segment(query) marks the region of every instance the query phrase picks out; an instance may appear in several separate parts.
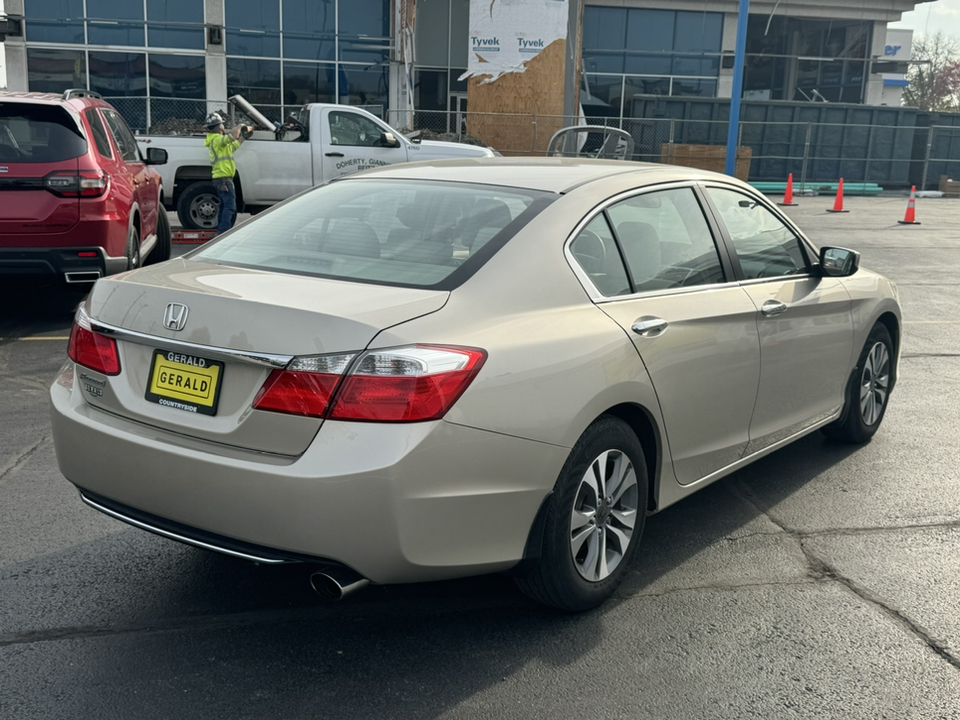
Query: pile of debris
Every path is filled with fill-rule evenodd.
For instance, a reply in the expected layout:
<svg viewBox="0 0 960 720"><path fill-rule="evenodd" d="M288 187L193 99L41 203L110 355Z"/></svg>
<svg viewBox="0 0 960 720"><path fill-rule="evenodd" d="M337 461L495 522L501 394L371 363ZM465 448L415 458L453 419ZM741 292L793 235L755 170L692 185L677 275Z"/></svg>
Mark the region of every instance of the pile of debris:
<svg viewBox="0 0 960 720"><path fill-rule="evenodd" d="M201 120L181 118L170 118L154 124L150 126L147 134L154 135L183 135L204 134L206 131Z"/></svg>

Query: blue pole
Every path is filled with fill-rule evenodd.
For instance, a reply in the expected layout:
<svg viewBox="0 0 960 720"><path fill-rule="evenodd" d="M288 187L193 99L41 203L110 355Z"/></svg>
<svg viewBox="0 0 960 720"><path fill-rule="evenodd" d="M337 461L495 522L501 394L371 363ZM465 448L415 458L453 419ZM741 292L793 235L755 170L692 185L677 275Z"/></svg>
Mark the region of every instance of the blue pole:
<svg viewBox="0 0 960 720"><path fill-rule="evenodd" d="M734 81L731 102L727 145L726 174L734 177L736 173L736 158L738 146L746 46L749 9L749 0L739 0L737 43L734 70Z"/></svg>

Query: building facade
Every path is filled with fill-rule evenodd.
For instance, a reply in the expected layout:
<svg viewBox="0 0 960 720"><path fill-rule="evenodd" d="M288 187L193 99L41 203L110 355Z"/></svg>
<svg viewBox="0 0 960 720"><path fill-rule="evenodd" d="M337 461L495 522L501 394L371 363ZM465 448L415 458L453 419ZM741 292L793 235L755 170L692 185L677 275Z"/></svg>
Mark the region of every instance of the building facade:
<svg viewBox="0 0 960 720"><path fill-rule="evenodd" d="M459 79L468 67L470 5L485 6L489 0L0 0L12 23L3 45L8 88L59 92L68 87L84 87L107 96L139 131L179 118L202 117L209 105L240 92L275 120L311 100L361 105L376 113L422 111L465 111L468 85ZM571 37L580 37L580 99L588 116L632 117L649 96L731 97L738 0L586 0ZM908 50L901 35L888 43L887 26L920 3L915 0L858 0L852 4L825 0L751 0L744 93L745 99L899 105Z"/></svg>

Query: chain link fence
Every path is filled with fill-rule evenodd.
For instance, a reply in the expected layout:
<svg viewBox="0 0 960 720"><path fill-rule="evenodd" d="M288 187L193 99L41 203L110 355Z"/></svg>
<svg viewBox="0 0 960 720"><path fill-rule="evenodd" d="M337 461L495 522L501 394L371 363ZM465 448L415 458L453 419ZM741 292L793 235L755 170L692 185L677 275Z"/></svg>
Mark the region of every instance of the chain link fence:
<svg viewBox="0 0 960 720"><path fill-rule="evenodd" d="M742 122L740 131L741 159L752 182L784 182L790 173L801 190L816 192L817 186L839 181L892 188L916 186L921 189L937 189L942 176L960 179L960 125L900 126L789 122ZM504 155L544 155L551 137L561 128L579 124L612 126L628 131L635 141L634 161L696 164L706 169L723 170L728 126L724 121L651 118L568 117L549 115L420 110L408 112L388 111L381 105L364 107L405 134L426 138L489 145ZM136 132L160 135L203 134L203 120L212 110L224 113L230 125L253 122L227 102L162 98L121 98L105 98L117 107ZM288 114L299 112L302 106L257 105L257 109L271 122L281 123ZM588 156L601 141L588 135L581 151ZM700 162L677 159L696 156Z"/></svg>

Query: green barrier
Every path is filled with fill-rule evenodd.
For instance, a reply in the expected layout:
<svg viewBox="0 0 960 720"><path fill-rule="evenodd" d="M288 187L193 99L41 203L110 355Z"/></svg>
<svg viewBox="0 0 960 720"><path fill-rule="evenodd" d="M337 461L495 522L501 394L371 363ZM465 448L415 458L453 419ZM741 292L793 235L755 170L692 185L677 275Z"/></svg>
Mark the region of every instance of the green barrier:
<svg viewBox="0 0 960 720"><path fill-rule="evenodd" d="M812 194L819 195L835 195L838 190L838 183L809 182L802 184L794 181L794 192L798 195ZM844 183L844 196L877 196L883 192L883 188L875 183ZM786 191L786 182L752 182L751 185L760 192L769 195L783 195Z"/></svg>

